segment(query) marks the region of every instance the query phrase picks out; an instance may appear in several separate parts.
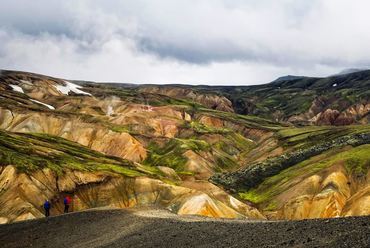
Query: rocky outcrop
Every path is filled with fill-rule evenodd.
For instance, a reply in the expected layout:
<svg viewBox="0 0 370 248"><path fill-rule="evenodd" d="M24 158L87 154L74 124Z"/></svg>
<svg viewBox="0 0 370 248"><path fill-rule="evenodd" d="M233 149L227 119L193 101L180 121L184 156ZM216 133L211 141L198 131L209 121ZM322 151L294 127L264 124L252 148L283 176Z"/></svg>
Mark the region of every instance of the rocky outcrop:
<svg viewBox="0 0 370 248"><path fill-rule="evenodd" d="M350 107L344 111L340 113L340 114L335 120L333 124L336 125L348 125L353 124L359 122L363 124L365 124L369 123L369 121L370 103L366 103L368 104L357 104Z"/></svg>
<svg viewBox="0 0 370 248"><path fill-rule="evenodd" d="M329 125L341 126L355 124L365 124L369 123L369 117L368 117L370 110L370 103L361 103L353 105L341 111L337 110L338 109L325 108L325 103L321 100L316 99L312 104L312 105L308 112L298 115L291 116L287 121L294 123L304 123L318 125Z"/></svg>
<svg viewBox="0 0 370 248"><path fill-rule="evenodd" d="M311 106L307 112L296 115L290 116L287 120L288 122L305 124L322 125L332 125L341 126L355 124L365 124L369 123L369 119L368 115L370 111L370 103L366 102L357 103L349 106L338 108L338 106L331 106L331 100L327 99L324 97L318 97L312 102Z"/></svg>
<svg viewBox="0 0 370 248"><path fill-rule="evenodd" d="M223 128L224 126L224 121L218 118L217 118L210 116L209 116L204 115L199 118L199 123L216 128Z"/></svg>
<svg viewBox="0 0 370 248"><path fill-rule="evenodd" d="M313 120L316 124L321 125L332 125L340 114L341 113L337 110L328 109L323 112L317 115Z"/></svg>

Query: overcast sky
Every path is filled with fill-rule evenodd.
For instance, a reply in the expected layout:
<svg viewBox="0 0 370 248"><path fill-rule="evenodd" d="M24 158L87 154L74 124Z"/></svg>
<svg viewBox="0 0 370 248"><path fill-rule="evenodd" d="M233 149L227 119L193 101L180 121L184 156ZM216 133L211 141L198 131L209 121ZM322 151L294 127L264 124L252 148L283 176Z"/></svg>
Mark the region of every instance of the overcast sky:
<svg viewBox="0 0 370 248"><path fill-rule="evenodd" d="M245 85L267 83L280 76L288 74L314 76L324 76L333 74L347 68L370 68L370 0L364 0L108 0L1 0L0 11L0 68L30 71L70 79L76 79L138 83L177 83L202 84Z"/></svg>

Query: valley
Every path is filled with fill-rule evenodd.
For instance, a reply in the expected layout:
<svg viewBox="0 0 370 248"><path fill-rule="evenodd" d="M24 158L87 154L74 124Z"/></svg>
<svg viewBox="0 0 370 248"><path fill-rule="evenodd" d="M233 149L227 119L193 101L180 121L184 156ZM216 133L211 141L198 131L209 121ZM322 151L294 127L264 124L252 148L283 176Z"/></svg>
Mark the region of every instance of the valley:
<svg viewBox="0 0 370 248"><path fill-rule="evenodd" d="M299 220L304 219L370 215L370 127L369 123L370 99L370 70L324 78L289 78L258 86L242 86L133 85L65 80L31 73L2 70L0 76L0 175L0 223L4 224L43 217L42 203L49 198L53 206L51 213L55 217L63 212L61 199L67 195L73 198L72 211L103 207L121 208L144 207L161 207L179 215L197 215L210 217L257 220Z"/></svg>

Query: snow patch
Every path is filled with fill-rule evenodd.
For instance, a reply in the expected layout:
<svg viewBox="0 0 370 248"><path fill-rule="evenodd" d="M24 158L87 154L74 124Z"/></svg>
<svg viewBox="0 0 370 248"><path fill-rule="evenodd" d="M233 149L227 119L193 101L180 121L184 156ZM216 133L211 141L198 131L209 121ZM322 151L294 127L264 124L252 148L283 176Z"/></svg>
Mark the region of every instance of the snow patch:
<svg viewBox="0 0 370 248"><path fill-rule="evenodd" d="M19 86L17 85L9 84L10 87L12 87L13 91L20 92L20 93L24 93L23 89Z"/></svg>
<svg viewBox="0 0 370 248"><path fill-rule="evenodd" d="M336 83L332 85L332 87L336 87L338 85Z"/></svg>
<svg viewBox="0 0 370 248"><path fill-rule="evenodd" d="M33 99L29 99L34 102L45 106L52 110L54 110L56 109L52 106L41 102Z"/></svg>
<svg viewBox="0 0 370 248"><path fill-rule="evenodd" d="M67 81L65 81L66 85L67 86L60 85L56 85L57 90L61 92L62 94L69 95L67 94L71 91L77 94L79 94L91 96L91 94L83 91L78 88L83 88L80 86Z"/></svg>

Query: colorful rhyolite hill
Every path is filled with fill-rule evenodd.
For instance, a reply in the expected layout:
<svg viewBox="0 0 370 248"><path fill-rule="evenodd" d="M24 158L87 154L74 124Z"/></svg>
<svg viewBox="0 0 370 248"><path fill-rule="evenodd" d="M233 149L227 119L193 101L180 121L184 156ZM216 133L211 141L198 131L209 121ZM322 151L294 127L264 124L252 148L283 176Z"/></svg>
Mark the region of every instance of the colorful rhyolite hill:
<svg viewBox="0 0 370 248"><path fill-rule="evenodd" d="M62 198L67 195L72 196L72 211L105 206L124 208L128 207L153 205L165 207L178 214L192 214L216 217L266 219L296 219L364 215L370 215L370 128L369 124L370 98L370 70L326 78L286 77L265 85L237 87L231 86L141 85L96 83L64 80L25 72L1 71L0 78L0 205L0 224L43 216L42 205L46 198L52 200L52 215L62 213Z"/></svg>

